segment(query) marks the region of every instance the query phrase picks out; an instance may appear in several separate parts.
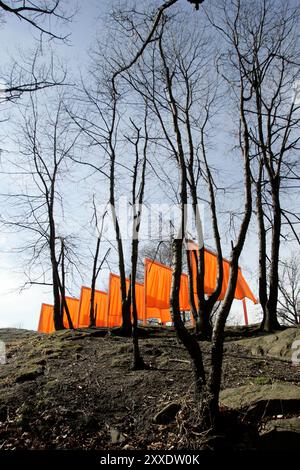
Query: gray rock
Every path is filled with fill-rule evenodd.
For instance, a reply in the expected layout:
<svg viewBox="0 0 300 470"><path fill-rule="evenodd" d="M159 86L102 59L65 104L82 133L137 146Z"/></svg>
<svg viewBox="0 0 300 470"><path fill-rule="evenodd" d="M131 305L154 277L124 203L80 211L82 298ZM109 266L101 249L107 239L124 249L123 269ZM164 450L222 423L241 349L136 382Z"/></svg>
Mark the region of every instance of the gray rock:
<svg viewBox="0 0 300 470"><path fill-rule="evenodd" d="M25 371L16 377L15 382L17 383L21 383L34 380L41 375L43 375L44 371L44 368L42 367L36 367L38 368L26 371Z"/></svg>
<svg viewBox="0 0 300 470"><path fill-rule="evenodd" d="M279 381L271 384L259 385L252 384L223 390L220 394L220 402L227 407L247 413L249 415L253 415L259 419L264 416L268 416L276 414L296 413L300 412L300 387L293 384Z"/></svg>
<svg viewBox="0 0 300 470"><path fill-rule="evenodd" d="M236 341L235 340L235 344L241 345L249 351L251 355L258 356L264 356L280 358L291 362L293 351L292 346L295 341L300 340L300 328L294 327L296 328L288 328L282 331L275 334L264 335L253 338L249 338Z"/></svg>
<svg viewBox="0 0 300 470"><path fill-rule="evenodd" d="M176 415L179 411L181 409L181 405L177 403L170 403L164 407L161 411L157 413L153 419L153 423L156 424L168 424L174 421Z"/></svg>
<svg viewBox="0 0 300 470"><path fill-rule="evenodd" d="M116 444L121 443L125 441L125 437L118 429L112 428L110 430L111 439L111 443L114 444Z"/></svg>
<svg viewBox="0 0 300 470"><path fill-rule="evenodd" d="M263 450L299 450L300 444L300 416L288 419L284 419L270 420L266 425L265 429L261 432L259 442L259 448Z"/></svg>

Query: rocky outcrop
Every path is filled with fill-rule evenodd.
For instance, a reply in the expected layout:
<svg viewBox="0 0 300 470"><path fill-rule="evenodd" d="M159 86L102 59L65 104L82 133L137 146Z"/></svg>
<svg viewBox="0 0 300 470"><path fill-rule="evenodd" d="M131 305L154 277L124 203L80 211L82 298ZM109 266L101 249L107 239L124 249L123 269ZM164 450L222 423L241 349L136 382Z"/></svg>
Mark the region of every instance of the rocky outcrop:
<svg viewBox="0 0 300 470"><path fill-rule="evenodd" d="M179 411L181 407L181 405L177 403L170 403L166 406L159 412L154 416L153 421L154 424L161 424L165 425L170 423L174 420L176 415Z"/></svg>
<svg viewBox="0 0 300 470"><path fill-rule="evenodd" d="M261 385L250 384L235 388L231 388L223 390L220 395L220 400L221 404L229 408L243 412L250 418L260 419L266 416L272 416L277 414L300 413L300 387L294 384L282 382L275 382L271 384Z"/></svg>
<svg viewBox="0 0 300 470"><path fill-rule="evenodd" d="M235 340L235 344L242 346L248 350L252 355L257 356L263 356L274 357L286 360L291 362L293 353L295 353L295 349L293 349L293 346L297 340L300 342L300 328L287 328L286 330L273 334L244 339L236 341Z"/></svg>
<svg viewBox="0 0 300 470"><path fill-rule="evenodd" d="M268 421L260 434L259 444L259 448L262 450L299 450L300 444L300 416L287 419L280 419L272 420Z"/></svg>

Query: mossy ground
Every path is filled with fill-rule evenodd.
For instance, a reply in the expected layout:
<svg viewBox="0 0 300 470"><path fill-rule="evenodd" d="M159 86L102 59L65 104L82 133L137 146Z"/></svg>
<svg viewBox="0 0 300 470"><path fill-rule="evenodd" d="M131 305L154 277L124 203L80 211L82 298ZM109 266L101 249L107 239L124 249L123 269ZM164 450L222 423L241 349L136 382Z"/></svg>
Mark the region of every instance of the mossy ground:
<svg viewBox="0 0 300 470"><path fill-rule="evenodd" d="M131 339L114 336L102 330L88 329L74 332L66 331L46 335L20 330L0 330L0 339L7 343L7 364L0 366L0 449L102 449L139 448L163 449L202 446L206 436L199 433L193 398L193 383L191 370L186 351L178 342L172 329L158 329L154 327L146 330L146 337L140 340L143 357L152 369L148 371L131 371L132 353ZM226 341L222 389L251 384L262 386L280 380L300 385L300 369L280 360L266 357L252 357L242 343L234 341L236 335L244 336L244 332L229 333L230 341ZM152 421L157 412L170 402L181 403L181 411L170 425L155 425ZM209 343L202 343L205 363L209 363Z"/></svg>

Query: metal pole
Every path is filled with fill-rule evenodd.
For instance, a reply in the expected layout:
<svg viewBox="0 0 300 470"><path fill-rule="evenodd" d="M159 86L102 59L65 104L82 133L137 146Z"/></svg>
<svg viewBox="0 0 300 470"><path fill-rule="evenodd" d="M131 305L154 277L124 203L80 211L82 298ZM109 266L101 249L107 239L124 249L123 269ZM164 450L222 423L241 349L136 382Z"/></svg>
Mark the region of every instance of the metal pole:
<svg viewBox="0 0 300 470"><path fill-rule="evenodd" d="M248 326L249 324L248 318L247 307L246 303L245 298L242 300L243 304L244 317L245 325Z"/></svg>

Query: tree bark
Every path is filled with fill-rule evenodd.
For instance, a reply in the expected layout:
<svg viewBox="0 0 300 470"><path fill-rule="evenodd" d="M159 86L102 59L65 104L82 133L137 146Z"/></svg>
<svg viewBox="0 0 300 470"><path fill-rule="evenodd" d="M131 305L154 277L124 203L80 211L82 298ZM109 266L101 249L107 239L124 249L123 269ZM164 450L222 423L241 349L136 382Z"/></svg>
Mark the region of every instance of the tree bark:
<svg viewBox="0 0 300 470"><path fill-rule="evenodd" d="M90 312L89 326L93 328L96 324L95 307L95 291L97 275L97 264L99 255L100 245L101 240L99 236L97 239L95 256L94 257L93 270L91 286L90 310Z"/></svg>
<svg viewBox="0 0 300 470"><path fill-rule="evenodd" d="M260 161L259 174L258 179L256 183L256 204L257 216L258 228L259 250L259 298L260 302L263 312L263 317L265 320L266 312L266 307L268 295L267 294L267 276L266 257L267 259L266 250L266 231L264 221L264 215L262 201L262 184L263 164L263 160Z"/></svg>
<svg viewBox="0 0 300 470"><path fill-rule="evenodd" d="M281 210L279 196L279 185L278 178L276 178L272 183L272 197L273 219L272 231L271 250L271 257L269 281L269 296L266 305L266 309L262 324L261 326L264 331L269 332L275 331L281 328L277 318L278 289L279 281L279 275L278 271L279 265L280 238L281 234Z"/></svg>

